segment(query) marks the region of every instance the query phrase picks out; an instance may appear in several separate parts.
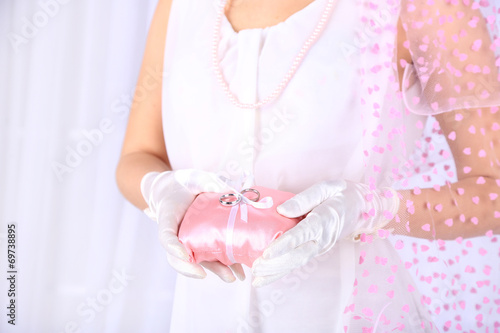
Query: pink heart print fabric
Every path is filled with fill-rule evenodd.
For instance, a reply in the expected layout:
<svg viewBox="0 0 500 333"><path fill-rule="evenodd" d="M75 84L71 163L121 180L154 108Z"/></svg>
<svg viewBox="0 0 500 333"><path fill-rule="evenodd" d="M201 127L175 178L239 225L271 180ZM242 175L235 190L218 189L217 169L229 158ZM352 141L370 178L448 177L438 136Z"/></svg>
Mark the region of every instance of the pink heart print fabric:
<svg viewBox="0 0 500 333"><path fill-rule="evenodd" d="M382 330L396 327L397 317L408 319L399 326L401 331L416 332L500 332L500 160L500 38L499 34L500 2L486 0L406 0L402 1L362 1L360 38L364 43L359 50L359 57L351 62L360 64L360 101L363 106L364 137L363 141L366 166L365 181L374 187L384 185L398 189L401 200L400 211L385 235L400 258L398 266L391 264L391 257L381 251L374 253L377 236L368 236L361 241L367 244L358 254L360 271L365 272L356 277L356 288L346 312L359 329L368 332L375 326ZM403 299L415 294L434 322L423 322L424 315L416 315L410 303L404 301L390 314L386 312L376 318L380 308ZM396 50L409 52L411 62L397 57ZM409 273L414 282L396 285L404 280L403 269ZM391 13L400 19L391 21L380 13ZM362 298L370 294L378 301L369 302ZM403 49L394 45L402 39Z"/></svg>
<svg viewBox="0 0 500 333"><path fill-rule="evenodd" d="M406 104L411 111L422 114L436 114L458 109L469 109L475 107L489 107L498 105L500 101L498 74L499 60L494 53L499 41L489 34L488 25L497 25L495 13L491 12L484 16L481 7L489 5L489 1L455 0L418 0L413 1L405 1L401 13L403 23L408 39L405 43L411 54L413 65L406 64L403 89Z"/></svg>

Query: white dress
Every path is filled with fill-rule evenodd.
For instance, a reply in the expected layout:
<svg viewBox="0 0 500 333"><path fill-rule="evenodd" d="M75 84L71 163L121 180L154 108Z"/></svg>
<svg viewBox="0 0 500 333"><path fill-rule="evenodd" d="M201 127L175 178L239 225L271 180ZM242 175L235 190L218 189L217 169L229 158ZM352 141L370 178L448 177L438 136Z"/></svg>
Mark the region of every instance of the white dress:
<svg viewBox="0 0 500 333"><path fill-rule="evenodd" d="M363 150L361 111L356 51L346 54L345 45L356 39L356 22L362 22L359 11L352 0L339 0L323 34L310 51L282 95L273 103L254 110L239 109L231 104L216 80L211 61L213 32L218 0L174 0L171 10L165 53L162 115L165 140L169 159L174 169L194 168L217 172L237 180L246 173L253 174L257 185L298 193L317 182L328 179L347 179L358 182L365 181L367 174ZM261 289L251 288L251 271L247 269L247 281L225 284L212 274L202 281L179 276L176 287L171 332L345 332L361 332L363 328L379 332L402 328L406 332L425 332L433 330L426 309L421 306L418 292L412 287L413 283L389 241L380 239L368 244L342 241L331 251L279 281ZM224 16L222 24L219 56L225 79L241 102L252 103L267 97L283 78L293 59L314 28L326 4L326 0L317 0L281 23L264 29L247 29L236 33ZM380 89L387 89L388 83L380 82ZM394 290L404 291L393 296Z"/></svg>

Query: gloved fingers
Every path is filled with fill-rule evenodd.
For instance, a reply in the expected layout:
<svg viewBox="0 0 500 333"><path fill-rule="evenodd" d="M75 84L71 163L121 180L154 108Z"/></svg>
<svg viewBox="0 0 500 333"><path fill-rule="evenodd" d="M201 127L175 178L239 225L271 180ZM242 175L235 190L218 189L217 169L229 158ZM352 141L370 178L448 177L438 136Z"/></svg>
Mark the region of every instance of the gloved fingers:
<svg viewBox="0 0 500 333"><path fill-rule="evenodd" d="M225 282L230 283L234 282L236 279L234 275L232 270L227 266L218 261L214 262L208 262L206 261L201 263L202 266L207 269L211 271Z"/></svg>
<svg viewBox="0 0 500 333"><path fill-rule="evenodd" d="M295 226L287 231L271 243L264 251L262 257L266 259L270 259L281 256L295 249L305 243L311 241L318 241L322 231L321 220L321 216L313 211L305 219L301 221Z"/></svg>
<svg viewBox="0 0 500 333"><path fill-rule="evenodd" d="M241 264L237 263L230 266L230 267L237 278L241 281L245 280L246 276L245 277L245 273Z"/></svg>
<svg viewBox="0 0 500 333"><path fill-rule="evenodd" d="M172 267L179 273L191 278L203 279L207 275L204 269L198 264L182 260L167 253L167 260Z"/></svg>
<svg viewBox="0 0 500 333"><path fill-rule="evenodd" d="M193 259L189 254L184 245L181 243L176 235L168 232L160 232L159 239L160 237L160 242L168 254L177 258L184 261L189 261Z"/></svg>
<svg viewBox="0 0 500 333"><path fill-rule="evenodd" d="M290 273L292 271L287 271L278 274L266 276L264 277L256 277L254 278L252 283L253 287L259 288L265 286L274 282L282 278Z"/></svg>
<svg viewBox="0 0 500 333"><path fill-rule="evenodd" d="M314 241L310 241L304 244L303 244L289 252L278 257L267 259L263 257L260 257L256 259L253 265L252 270L253 275L257 277L266 277L284 274L304 265L312 258L318 254L319 249L318 244Z"/></svg>
<svg viewBox="0 0 500 333"><path fill-rule="evenodd" d="M314 185L303 191L277 207L278 213L289 218L294 218L302 216L313 210L317 206L337 193L345 189L346 185L345 181L341 180L336 181L322 182Z"/></svg>
<svg viewBox="0 0 500 333"><path fill-rule="evenodd" d="M146 214L146 216L155 222L158 223L158 221L156 216L148 206L147 208L142 211Z"/></svg>
<svg viewBox="0 0 500 333"><path fill-rule="evenodd" d="M162 214L159 218L158 228L159 238L160 242L165 249L172 255L177 257L182 260L189 261L190 257L183 244L179 242L178 235L179 226L181 222L184 215L177 214L168 207L163 207L168 211Z"/></svg>
<svg viewBox="0 0 500 333"><path fill-rule="evenodd" d="M235 190L221 179L217 174L201 170L193 169L184 169L176 171L174 175L177 182L179 183L189 190L192 194L198 194L204 192L216 192L214 193L232 192Z"/></svg>

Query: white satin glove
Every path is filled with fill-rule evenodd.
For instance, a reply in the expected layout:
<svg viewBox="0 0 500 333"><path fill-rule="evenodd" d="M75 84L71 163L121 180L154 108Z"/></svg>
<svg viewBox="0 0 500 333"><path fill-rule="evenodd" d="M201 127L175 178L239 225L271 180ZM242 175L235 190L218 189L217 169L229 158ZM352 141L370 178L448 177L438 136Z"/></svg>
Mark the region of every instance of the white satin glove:
<svg viewBox="0 0 500 333"><path fill-rule="evenodd" d="M313 257L323 254L331 249L338 240L348 237L355 237L363 233L372 233L385 226L397 212L399 205L399 197L393 189L387 188L380 190L371 191L367 185L342 180L320 182L314 185L277 207L278 213L289 218L295 218L308 214L305 218L294 227L272 242L260 257L253 263L252 272L255 277L253 283L256 288L268 284L281 278L297 268L305 264Z"/></svg>
<svg viewBox="0 0 500 333"><path fill-rule="evenodd" d="M183 170L147 173L141 180L141 192L149 207L143 211L152 219L158 223L159 229L159 238L161 243L166 250L168 262L178 272L189 277L198 278L206 278L204 267L216 274L225 282L235 282L235 274L241 281L246 277L240 264L234 264L229 267L219 262L204 262L200 265L195 263L177 237L179 226L186 212L198 194L204 192L214 192L219 193L232 192L231 188L214 173L193 169L183 169Z"/></svg>

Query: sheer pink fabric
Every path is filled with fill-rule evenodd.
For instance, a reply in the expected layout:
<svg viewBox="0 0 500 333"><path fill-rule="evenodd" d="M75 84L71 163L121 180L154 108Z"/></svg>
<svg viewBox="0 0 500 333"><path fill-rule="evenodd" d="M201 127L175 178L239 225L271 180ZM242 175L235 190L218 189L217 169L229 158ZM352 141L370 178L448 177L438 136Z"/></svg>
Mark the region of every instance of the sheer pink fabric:
<svg viewBox="0 0 500 333"><path fill-rule="evenodd" d="M416 284L403 289L394 289L386 283L397 281L400 275L384 266L386 260L382 254L374 259L386 270L376 283L364 281L364 290L358 290L353 303L362 302L361 295L369 294L374 285L393 300L416 288L421 292L420 302L429 310L439 331L498 332L500 325L500 264L498 235L500 231L500 115L499 52L500 40L498 35L499 9L495 2L459 0L407 0L400 3L400 20L406 34L404 45L411 55L411 63L397 57L394 36L397 25L380 23L384 11L396 14L399 7L392 1L364 2L364 36L366 41L361 50L362 73L361 78L365 128L365 153L368 171L366 181L374 186L389 185L399 189L402 201L399 216L387 227L392 229L391 242L401 257L401 263L413 276ZM422 321L404 305L399 309L404 316L406 311L420 332ZM419 140L407 141L408 133L422 132ZM375 314L375 307L370 306L357 313L363 318L363 311ZM360 262L365 261L370 252L361 252ZM388 53L394 56L391 62L384 61ZM368 271L365 278L372 277L373 271ZM403 72L401 83L396 75ZM381 82L388 82L386 89ZM366 279L362 276L357 283Z"/></svg>
<svg viewBox="0 0 500 333"><path fill-rule="evenodd" d="M405 103L411 111L424 114L435 114L460 109L471 109L475 107L488 107L500 104L500 86L498 68L500 60L495 58L495 51L500 45L500 41L493 31L491 35L489 28L495 28L496 21L495 8L485 16L480 8L491 6L488 1L475 2L470 0L440 0L432 1L415 0L403 2L401 16L408 39L405 45L411 53L413 64L406 65L403 86Z"/></svg>

